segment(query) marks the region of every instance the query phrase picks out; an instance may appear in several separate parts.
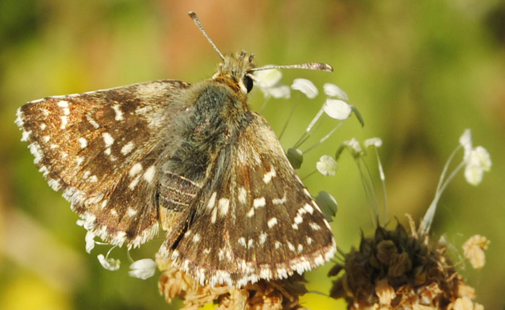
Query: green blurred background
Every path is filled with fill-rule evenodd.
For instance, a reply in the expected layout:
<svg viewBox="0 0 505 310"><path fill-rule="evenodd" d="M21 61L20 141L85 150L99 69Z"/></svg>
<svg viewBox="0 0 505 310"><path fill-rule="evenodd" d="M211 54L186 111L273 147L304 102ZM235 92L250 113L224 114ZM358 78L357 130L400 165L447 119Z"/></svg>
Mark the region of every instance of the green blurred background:
<svg viewBox="0 0 505 310"><path fill-rule="evenodd" d="M96 90L150 80L168 78L193 82L212 76L219 59L187 15L188 10L196 11L212 39L223 52L234 52L243 49L255 53L258 64L288 64L304 62L328 62L336 68L334 73L284 70L284 82L289 83L296 77L309 78L321 88L324 82L336 83L347 92L351 101L363 114L367 126L363 128L352 118L324 145L307 154L300 176L313 172L315 163L322 154L333 154L342 141L355 137L360 140L379 135L385 143L380 153L386 170L390 215L406 224L405 212L420 220L430 202L444 164L465 128L472 128L475 145L484 145L492 155L493 167L479 187L471 187L460 174L443 195L432 231L435 239L443 234L453 246L450 254L457 263L462 259L461 244L473 234L483 234L491 240L485 268L476 272L467 264L458 264L459 270L477 290L477 301L489 309L503 309L505 305L504 223L505 217L504 125L505 115L505 2L499 1L463 0L390 1L301 1L254 1L86 0L1 0L0 5L0 223L0 309L177 309L181 303L167 305L157 291L157 276L145 281L127 277L127 257L123 249L113 250L112 256L123 260L123 267L117 272L105 271L97 262L96 255L107 251L108 247L98 245L89 256L84 250L85 230L75 224L77 217L63 198L49 188L33 164L33 158L14 123L16 109L27 101L49 96ZM339 247L345 252L358 243L361 228L366 233L373 231L359 175L351 156L343 156L335 177L311 176L306 183L313 195L324 189L334 195L340 204L333 226ZM324 94L301 105L282 140L285 149L293 144L324 101ZM273 100L264 113L274 129L279 132L294 101L303 98L294 94L292 100ZM345 309L344 304L316 294L309 294L301 300L310 309ZM327 292L332 281L325 277L329 265L308 274L309 289ZM161 242L161 238L131 253L134 259L152 256ZM250 96L253 107L257 109L264 101L259 91Z"/></svg>

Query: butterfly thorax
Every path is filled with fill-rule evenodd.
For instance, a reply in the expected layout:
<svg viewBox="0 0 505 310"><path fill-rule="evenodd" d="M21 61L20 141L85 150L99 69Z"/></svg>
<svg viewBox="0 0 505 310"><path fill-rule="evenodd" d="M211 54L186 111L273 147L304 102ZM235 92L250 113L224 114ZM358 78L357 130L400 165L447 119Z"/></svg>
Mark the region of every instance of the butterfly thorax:
<svg viewBox="0 0 505 310"><path fill-rule="evenodd" d="M247 104L246 97L234 79L237 78L240 70L236 70L232 75L220 72L212 79L198 83L189 88L188 92L196 94L193 107L190 111L185 129L181 133L181 143L169 161L167 168L174 172L191 180L198 182L206 178L210 163L222 152L228 148L232 148L237 142L240 134L253 118Z"/></svg>

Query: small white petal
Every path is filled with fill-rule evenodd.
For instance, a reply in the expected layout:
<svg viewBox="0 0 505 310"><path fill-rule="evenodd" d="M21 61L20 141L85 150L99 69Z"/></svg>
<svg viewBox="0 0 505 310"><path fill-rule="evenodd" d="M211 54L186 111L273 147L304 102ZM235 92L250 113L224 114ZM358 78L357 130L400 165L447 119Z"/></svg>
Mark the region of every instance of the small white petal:
<svg viewBox="0 0 505 310"><path fill-rule="evenodd" d="M289 99L290 97L290 88L286 85L280 85L275 87L263 88L261 89L266 97L272 97L277 99L281 99L281 98L285 99Z"/></svg>
<svg viewBox="0 0 505 310"><path fill-rule="evenodd" d="M273 69L269 70L264 70L256 71L254 72L255 86L257 86L261 88L269 88L275 86L280 80L282 76L282 74L280 70L276 69Z"/></svg>
<svg viewBox="0 0 505 310"><path fill-rule="evenodd" d="M378 148L382 146L382 140L380 138L376 137L374 138L372 138L365 140L364 145L365 143L365 147L374 147Z"/></svg>
<svg viewBox="0 0 505 310"><path fill-rule="evenodd" d="M466 129L463 134L460 138L459 140L460 144L464 147L465 153L465 161L469 155L469 154L472 149L472 142L471 131L470 129Z"/></svg>
<svg viewBox="0 0 505 310"><path fill-rule="evenodd" d="M133 277L139 278L144 280L153 276L155 273L157 266L155 262L151 259L143 259L133 262L130 266L130 268L129 275Z"/></svg>
<svg viewBox="0 0 505 310"><path fill-rule="evenodd" d="M111 258L105 258L103 254L101 254L97 256L98 259L103 268L112 271L118 270L120 266L120 260Z"/></svg>
<svg viewBox="0 0 505 310"><path fill-rule="evenodd" d="M331 175L335 175L338 165L334 158L328 155L323 155L317 163L316 166L317 170L322 174L326 176Z"/></svg>
<svg viewBox="0 0 505 310"><path fill-rule="evenodd" d="M323 106L323 109L326 114L332 118L340 120L344 120L348 118L352 111L351 106L344 101L341 100L328 98Z"/></svg>
<svg viewBox="0 0 505 310"><path fill-rule="evenodd" d="M467 164L465 168L465 177L468 183L475 186L481 183L483 176L483 172L484 172L481 165L473 162L474 163Z"/></svg>
<svg viewBox="0 0 505 310"><path fill-rule="evenodd" d="M477 185L481 183L483 176L484 171L489 171L492 163L491 162L490 156L486 149L481 146L479 146L472 150L471 150L467 156L465 156L465 161L466 165L465 170L465 177L468 182L473 185Z"/></svg>
<svg viewBox="0 0 505 310"><path fill-rule="evenodd" d="M479 159L478 160L484 171L489 171L491 167L492 163L491 160L490 155L487 150L483 147L481 146L477 146L473 151L475 157Z"/></svg>
<svg viewBox="0 0 505 310"><path fill-rule="evenodd" d="M95 245L95 241L94 240L95 234L89 231L88 231L85 237L86 245L86 252L89 253L90 253L92 249L93 249Z"/></svg>
<svg viewBox="0 0 505 310"><path fill-rule="evenodd" d="M311 99L315 98L318 94L318 90L314 84L309 80L300 78L294 80L292 85L291 86L292 89L297 90L303 93L310 99Z"/></svg>
<svg viewBox="0 0 505 310"><path fill-rule="evenodd" d="M351 149L354 156L359 156L364 155L364 152L361 146L358 141L354 138L353 138L350 140L344 141L343 144Z"/></svg>
<svg viewBox="0 0 505 310"><path fill-rule="evenodd" d="M335 97L346 102L349 102L349 100L348 96L342 89L335 85L330 83L325 83L323 87L325 94L330 97Z"/></svg>

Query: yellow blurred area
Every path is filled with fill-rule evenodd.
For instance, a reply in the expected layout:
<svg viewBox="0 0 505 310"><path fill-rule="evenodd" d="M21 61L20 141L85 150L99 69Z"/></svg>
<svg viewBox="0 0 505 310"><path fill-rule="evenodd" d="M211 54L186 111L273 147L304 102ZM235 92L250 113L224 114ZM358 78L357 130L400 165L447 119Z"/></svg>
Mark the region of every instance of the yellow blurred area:
<svg viewBox="0 0 505 310"><path fill-rule="evenodd" d="M50 286L47 282L32 274L23 273L10 282L8 287L0 292L0 309L7 310L64 310L73 309L73 305L70 298L67 294L57 290Z"/></svg>
<svg viewBox="0 0 505 310"><path fill-rule="evenodd" d="M121 259L123 266L116 272L102 270L96 258L99 253L105 254L111 247L97 246L90 255L85 252L85 230L75 225L77 218L61 195L52 191L33 164L33 158L14 123L17 108L29 101L49 96L83 92L157 79L177 79L192 83L213 76L219 58L186 13L191 10L198 14L209 35L224 54L245 49L255 54L258 65L324 62L334 65L335 73L284 70L282 81L289 85L295 77L311 79L321 92L312 102L295 93L290 100L272 100L263 114L277 133L281 130L296 99L301 101L281 141L286 150L295 143L324 102L323 83L335 83L348 93L351 103L360 110L367 124L362 128L353 116L326 142L307 154L298 175L303 177L315 170L315 164L322 154L333 155L341 143L354 137L360 140L378 136L384 141L380 152L386 175L390 220L406 223L405 212L419 221L433 198L440 173L464 129L471 127L475 145L483 145L491 154L493 166L478 188L467 184L461 174L449 185L440 202L432 231L435 240L442 235L452 244L454 262L462 259L462 243L474 234L485 235L490 241L485 268L476 272L465 262L458 265L467 282L476 289L477 301L488 309L503 309L505 305L503 250L505 245L505 61L505 4L497 0L429 0L416 2L396 0L381 1L359 0L282 1L106 0L71 1L67 0L1 0L0 8L0 309L179 309L180 301L168 306L158 292L156 277L145 281L128 277L128 260L125 249L114 249L112 257ZM350 155L346 154L340 160L336 176L326 177L316 174L304 180L313 196L325 189L337 199L339 208L332 226L340 250L344 252L359 245L361 230L366 234L373 231L365 195L358 171ZM309 290L327 294L333 280L325 276L333 262L306 275ZM312 292L301 299L308 309L346 309L345 303ZM164 237L160 237L131 254L136 259L153 256ZM262 93L256 90L250 97L252 108L258 110L263 102ZM328 121L318 131L323 135L335 124ZM375 166L369 168L377 176Z"/></svg>

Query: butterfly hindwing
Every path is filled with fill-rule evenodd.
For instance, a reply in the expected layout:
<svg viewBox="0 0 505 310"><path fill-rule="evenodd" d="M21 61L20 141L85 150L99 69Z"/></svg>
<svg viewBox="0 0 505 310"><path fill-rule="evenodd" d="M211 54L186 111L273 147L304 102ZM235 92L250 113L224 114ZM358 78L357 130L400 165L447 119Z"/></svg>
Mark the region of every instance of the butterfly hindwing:
<svg viewBox="0 0 505 310"><path fill-rule="evenodd" d="M225 163L225 167L220 167L222 173L214 175L204 183L199 199L195 199L193 205L181 214L188 224L177 242L169 245L169 238L160 252L166 255L170 250L172 259L199 281L208 281L212 284L225 283L232 285L242 286L251 281L256 282L259 278L268 279L284 278L296 271L301 273L328 260L335 253L335 242L326 220L290 165L275 135L262 116L253 113L253 118L248 127L241 132L236 145L222 149L212 165Z"/></svg>
<svg viewBox="0 0 505 310"><path fill-rule="evenodd" d="M53 189L63 192L65 198L72 203L72 207L85 221L85 227L112 244L120 245L125 243L129 246L137 246L156 235L158 224L158 216L155 200L156 189L154 185L157 178L155 167L159 164L161 151L159 143L171 118L184 108L177 101L178 94L190 84L172 80L160 80L93 92L65 96L51 97L31 102L20 108L16 122L23 132L23 140L28 141L30 149L35 157L35 163Z"/></svg>

